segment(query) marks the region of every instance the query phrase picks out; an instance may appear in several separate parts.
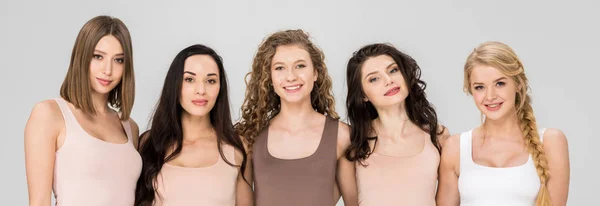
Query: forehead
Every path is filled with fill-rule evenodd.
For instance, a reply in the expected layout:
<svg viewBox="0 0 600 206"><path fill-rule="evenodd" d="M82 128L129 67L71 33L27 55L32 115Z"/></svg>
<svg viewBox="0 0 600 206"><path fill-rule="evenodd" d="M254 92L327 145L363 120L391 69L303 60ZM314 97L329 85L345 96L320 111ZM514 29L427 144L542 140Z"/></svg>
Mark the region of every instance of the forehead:
<svg viewBox="0 0 600 206"><path fill-rule="evenodd" d="M473 82L484 83L489 83L494 81L502 77L509 78L508 76L503 73L498 69L494 67L485 65L476 65L471 72L470 78L472 83Z"/></svg>
<svg viewBox="0 0 600 206"><path fill-rule="evenodd" d="M282 45L276 47L275 55L273 56L272 63L292 63L299 60L309 61L310 60L310 56L308 52L303 48L297 45Z"/></svg>
<svg viewBox="0 0 600 206"><path fill-rule="evenodd" d="M115 36L111 35L106 35L99 40L95 47L95 50L99 50L103 52L110 53L117 53L115 54L123 53L123 49L121 44L120 42Z"/></svg>
<svg viewBox="0 0 600 206"><path fill-rule="evenodd" d="M378 56L372 57L367 59L363 64L361 68L361 72L362 76L366 75L369 73L376 71L383 70L387 69L389 65L395 64L395 62L393 58L388 55L380 55Z"/></svg>
<svg viewBox="0 0 600 206"><path fill-rule="evenodd" d="M184 71L189 71L193 72L197 74L201 74L214 73L219 74L219 70L217 65L213 58L208 55L192 55L185 60L184 67Z"/></svg>

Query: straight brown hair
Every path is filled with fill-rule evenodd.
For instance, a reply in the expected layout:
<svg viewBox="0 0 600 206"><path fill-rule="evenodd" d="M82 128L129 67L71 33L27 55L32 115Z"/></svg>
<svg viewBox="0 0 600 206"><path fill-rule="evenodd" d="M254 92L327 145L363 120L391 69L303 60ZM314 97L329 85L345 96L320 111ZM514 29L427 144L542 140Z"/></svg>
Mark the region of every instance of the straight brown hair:
<svg viewBox="0 0 600 206"><path fill-rule="evenodd" d="M93 52L99 40L104 36L111 35L118 39L122 47L124 54L124 71L121 81L109 94L108 104L119 112L121 121L129 119L134 102L135 92L135 86L132 51L132 43L129 31L123 22L117 18L106 16L97 16L88 21L81 29L75 42L72 52L69 68L60 90L60 96L67 101L73 104L76 108L80 109L89 114L95 115L96 111L91 98L91 88L89 74L90 70L89 66L93 56Z"/></svg>

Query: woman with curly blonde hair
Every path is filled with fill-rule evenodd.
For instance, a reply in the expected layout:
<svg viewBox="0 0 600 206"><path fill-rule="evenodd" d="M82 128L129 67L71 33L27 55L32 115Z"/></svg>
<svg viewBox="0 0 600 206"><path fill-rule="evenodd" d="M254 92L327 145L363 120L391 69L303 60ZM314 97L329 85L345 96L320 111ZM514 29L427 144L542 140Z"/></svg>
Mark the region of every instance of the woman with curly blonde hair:
<svg viewBox="0 0 600 206"><path fill-rule="evenodd" d="M437 205L478 205L545 206L550 205L559 206L566 205L569 183L569 157L566 137L559 129L538 129L528 92L529 86L523 65L513 50L508 46L499 42L486 42L477 47L468 58L464 68L464 90L473 96L476 105L484 117L482 125L470 131L450 137L443 146L440 170L440 180L437 197Z"/></svg>
<svg viewBox="0 0 600 206"><path fill-rule="evenodd" d="M242 120L234 126L236 131L245 138L250 148L255 190L255 200L257 205L265 206L276 205L335 205L339 198L338 185L342 187L342 194L346 185L353 184L354 177L336 175L340 170L351 169L346 167L336 168L338 160L342 159L344 151L350 143L348 125L339 122L332 93L332 80L328 75L322 51L310 41L308 34L301 30L287 30L274 33L265 39L259 47L252 65L252 71L246 75L246 94L242 110ZM346 205L353 205L347 201Z"/></svg>

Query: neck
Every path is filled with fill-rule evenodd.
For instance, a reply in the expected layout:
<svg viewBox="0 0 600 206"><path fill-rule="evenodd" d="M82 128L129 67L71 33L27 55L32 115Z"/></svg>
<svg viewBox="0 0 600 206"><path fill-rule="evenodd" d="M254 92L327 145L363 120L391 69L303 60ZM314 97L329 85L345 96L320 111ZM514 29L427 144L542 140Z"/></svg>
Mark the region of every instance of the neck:
<svg viewBox="0 0 600 206"><path fill-rule="evenodd" d="M216 138L214 129L210 121L210 118L208 114L203 116L194 116L184 111L182 114L181 119L183 133L183 137L184 141L193 141L201 139L214 139Z"/></svg>
<svg viewBox="0 0 600 206"><path fill-rule="evenodd" d="M516 112L511 113L505 117L496 120L488 119L487 117L482 125L484 136L488 137L505 138L517 138L522 139L521 136L522 136L518 118Z"/></svg>
<svg viewBox="0 0 600 206"><path fill-rule="evenodd" d="M322 115L315 111L310 103L310 100L306 101L303 101L299 103L294 103L296 104L282 102L280 111L275 118L282 120L286 125L290 125L291 127L290 129L298 128L302 128L306 123L311 121L317 115Z"/></svg>
<svg viewBox="0 0 600 206"><path fill-rule="evenodd" d="M404 137L405 130L412 124L405 109L404 104L399 105L401 106L396 106L385 108L377 108L378 118L373 121L373 127L376 131L379 137L387 138L400 139Z"/></svg>
<svg viewBox="0 0 600 206"><path fill-rule="evenodd" d="M92 103L96 111L96 115L106 115L110 112L110 108L108 106L108 94L100 94L96 92L92 92Z"/></svg>

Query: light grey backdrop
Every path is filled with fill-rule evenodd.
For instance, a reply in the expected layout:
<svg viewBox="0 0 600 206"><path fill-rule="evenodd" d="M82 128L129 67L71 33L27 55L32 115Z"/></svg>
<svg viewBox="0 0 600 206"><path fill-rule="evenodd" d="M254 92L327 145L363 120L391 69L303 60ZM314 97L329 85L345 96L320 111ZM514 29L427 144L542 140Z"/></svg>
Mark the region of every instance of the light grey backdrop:
<svg viewBox="0 0 600 206"><path fill-rule="evenodd" d="M316 44L324 50L329 71L334 83L337 110L345 119L345 65L352 52L367 43L380 42L392 43L414 57L423 69L423 78L428 83L427 96L436 107L441 121L455 134L479 125L479 114L470 97L462 92L462 67L467 56L478 43L489 40L503 41L513 47L522 59L531 82L535 113L541 127L554 127L563 130L568 137L571 162L571 181L569 205L586 205L591 202L600 182L597 177L599 165L595 149L599 143L597 132L592 132L599 123L597 75L600 44L600 4L594 0L550 1L415 1L400 0L378 1L297 1L261 0L239 1L173 1L165 2L107 0L103 1L2 1L0 5L0 57L2 101L0 156L0 194L3 205L27 205L27 190L24 164L23 129L32 107L37 102L57 96L68 67L71 50L78 31L85 22L96 15L112 15L124 20L132 34L135 62L137 96L132 116L144 130L160 91L168 66L178 51L194 43L203 43L216 49L223 57L229 78L234 119L238 119L245 88L243 77L250 68L252 58L260 42L266 35L282 29L301 28L311 33Z"/></svg>

